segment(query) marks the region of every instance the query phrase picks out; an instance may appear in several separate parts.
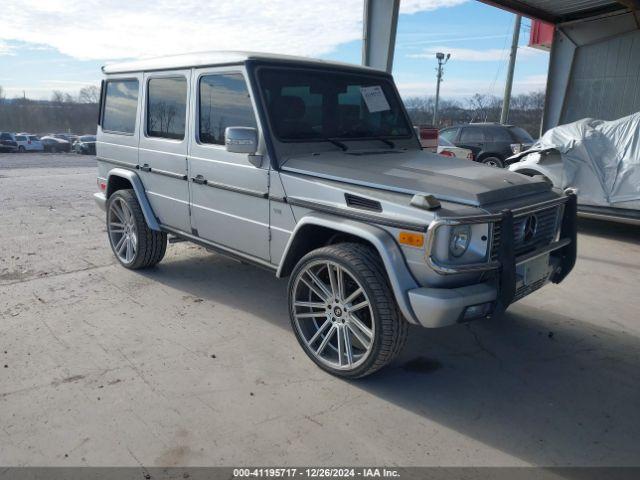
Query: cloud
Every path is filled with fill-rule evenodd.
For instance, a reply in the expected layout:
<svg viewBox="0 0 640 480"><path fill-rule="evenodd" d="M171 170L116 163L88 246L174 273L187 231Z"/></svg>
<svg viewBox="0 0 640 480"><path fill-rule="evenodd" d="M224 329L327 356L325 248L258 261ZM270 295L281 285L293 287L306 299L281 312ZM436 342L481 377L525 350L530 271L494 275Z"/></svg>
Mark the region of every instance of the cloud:
<svg viewBox="0 0 640 480"><path fill-rule="evenodd" d="M402 0L400 6L400 13L405 14L411 14L423 11L429 11L438 9L444 7L453 7L467 2L467 0Z"/></svg>
<svg viewBox="0 0 640 480"><path fill-rule="evenodd" d="M464 48L459 48L443 46L431 47L420 53L414 54L408 54L407 57L412 58L433 58L437 52L445 52L451 54L451 61L487 62L500 61L505 60L509 55L509 49L490 49L480 50ZM528 57L545 54L542 51L521 45L518 50L518 57Z"/></svg>
<svg viewBox="0 0 640 480"><path fill-rule="evenodd" d="M3 24L0 33L0 40L11 40L51 46L62 53L78 59L114 59L147 57L207 50L254 50L314 56L328 53L340 44L360 39L362 34L362 0L328 0L303 4L297 0L181 0L157 0L152 3L125 0L3 0L3 16L12 20ZM461 4L466 0L402 0L400 12L408 14Z"/></svg>
<svg viewBox="0 0 640 480"><path fill-rule="evenodd" d="M10 45L7 43L0 40L0 56L5 55L14 55L14 48Z"/></svg>

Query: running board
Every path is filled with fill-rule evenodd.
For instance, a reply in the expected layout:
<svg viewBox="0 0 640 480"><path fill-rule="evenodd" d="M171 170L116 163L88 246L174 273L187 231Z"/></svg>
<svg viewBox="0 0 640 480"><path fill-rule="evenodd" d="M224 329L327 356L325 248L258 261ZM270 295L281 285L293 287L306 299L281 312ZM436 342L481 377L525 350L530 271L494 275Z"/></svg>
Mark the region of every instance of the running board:
<svg viewBox="0 0 640 480"><path fill-rule="evenodd" d="M169 244L173 244L177 243L186 242L187 240L183 238L177 236L171 235L169 235L168 240Z"/></svg>

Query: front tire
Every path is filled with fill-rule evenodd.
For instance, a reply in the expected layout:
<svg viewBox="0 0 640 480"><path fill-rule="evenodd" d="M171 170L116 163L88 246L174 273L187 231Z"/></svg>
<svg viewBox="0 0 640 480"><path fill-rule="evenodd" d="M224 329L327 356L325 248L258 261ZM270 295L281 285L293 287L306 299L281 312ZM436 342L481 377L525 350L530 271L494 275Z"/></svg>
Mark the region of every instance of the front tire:
<svg viewBox="0 0 640 480"><path fill-rule="evenodd" d="M493 156L492 156L484 158L480 162L488 166L499 168L504 168L504 164L502 160L500 158Z"/></svg>
<svg viewBox="0 0 640 480"><path fill-rule="evenodd" d="M142 269L152 267L161 261L165 254L167 243L167 233L151 230L148 226L138 201L132 190L118 190L108 199L106 217L108 237L113 252L120 264L129 269Z"/></svg>
<svg viewBox="0 0 640 480"><path fill-rule="evenodd" d="M289 309L292 326L298 340L306 354L321 368L334 375L347 378L360 378L371 374L390 363L401 350L406 339L408 324L399 313L382 264L376 252L369 246L352 243L342 243L314 250L302 258L292 273L289 284Z"/></svg>
<svg viewBox="0 0 640 480"><path fill-rule="evenodd" d="M25 153L26 150L24 146L19 146L18 151L20 153Z"/></svg>

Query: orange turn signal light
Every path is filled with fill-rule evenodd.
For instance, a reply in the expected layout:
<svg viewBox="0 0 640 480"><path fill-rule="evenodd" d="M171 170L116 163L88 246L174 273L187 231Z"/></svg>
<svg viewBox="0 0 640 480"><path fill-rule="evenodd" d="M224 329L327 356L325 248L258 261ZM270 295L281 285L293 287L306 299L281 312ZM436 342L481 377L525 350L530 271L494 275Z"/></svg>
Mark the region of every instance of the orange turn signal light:
<svg viewBox="0 0 640 480"><path fill-rule="evenodd" d="M407 232L400 232L398 238L400 243L414 247L419 247L417 248L423 247L424 243L424 235L419 233Z"/></svg>

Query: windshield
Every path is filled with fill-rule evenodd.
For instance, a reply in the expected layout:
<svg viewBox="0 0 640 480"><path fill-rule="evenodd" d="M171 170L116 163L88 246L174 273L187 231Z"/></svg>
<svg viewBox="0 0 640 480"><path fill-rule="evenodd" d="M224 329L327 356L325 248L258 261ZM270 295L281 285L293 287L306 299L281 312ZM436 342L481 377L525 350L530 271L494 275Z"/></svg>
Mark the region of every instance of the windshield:
<svg viewBox="0 0 640 480"><path fill-rule="evenodd" d="M264 68L259 73L260 84L267 106L270 123L276 136L283 141L308 141L332 139L358 139L408 137L412 135L412 130L407 122L393 85L384 77L336 71L274 68Z"/></svg>
<svg viewBox="0 0 640 480"><path fill-rule="evenodd" d="M534 143L534 141L530 134L522 128L520 127L510 127L511 132L513 133L517 140L518 141L522 143Z"/></svg>

